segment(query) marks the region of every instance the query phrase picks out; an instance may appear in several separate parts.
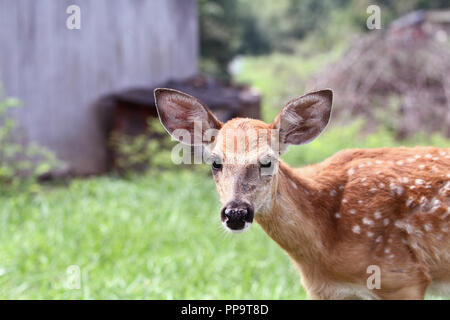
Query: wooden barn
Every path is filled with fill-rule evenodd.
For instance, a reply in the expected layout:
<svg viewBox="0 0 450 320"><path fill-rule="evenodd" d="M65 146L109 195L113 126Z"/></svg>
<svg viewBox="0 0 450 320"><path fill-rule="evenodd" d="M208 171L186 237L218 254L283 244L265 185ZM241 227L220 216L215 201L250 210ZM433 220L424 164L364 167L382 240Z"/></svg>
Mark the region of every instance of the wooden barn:
<svg viewBox="0 0 450 320"><path fill-rule="evenodd" d="M110 112L101 106L108 97L138 87L150 87L169 80L183 79L197 73L198 63L198 16L196 0L143 0L123 1L99 0L91 1L69 0L0 0L0 82L6 95L20 98L24 106L17 114L22 131L27 140L36 141L54 151L59 158L68 164L75 174L88 174L105 172L107 164L107 132L105 128Z"/></svg>

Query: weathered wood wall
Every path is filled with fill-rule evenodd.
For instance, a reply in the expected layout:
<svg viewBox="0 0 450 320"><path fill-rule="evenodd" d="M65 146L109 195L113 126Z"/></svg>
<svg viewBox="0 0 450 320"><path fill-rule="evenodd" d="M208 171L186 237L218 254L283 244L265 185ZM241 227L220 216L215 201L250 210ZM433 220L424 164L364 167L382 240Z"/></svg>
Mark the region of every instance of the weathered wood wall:
<svg viewBox="0 0 450 320"><path fill-rule="evenodd" d="M52 149L60 159L65 160L77 173L84 174L104 171L106 157L103 137L92 105L104 95L129 88L154 85L165 80L183 78L196 73L198 58L198 22L196 0L95 0L91 1L69 0L0 0L0 80L7 94L21 99L25 104L18 116L28 139L36 141ZM70 30L66 27L67 7L74 4L81 8L81 30Z"/></svg>

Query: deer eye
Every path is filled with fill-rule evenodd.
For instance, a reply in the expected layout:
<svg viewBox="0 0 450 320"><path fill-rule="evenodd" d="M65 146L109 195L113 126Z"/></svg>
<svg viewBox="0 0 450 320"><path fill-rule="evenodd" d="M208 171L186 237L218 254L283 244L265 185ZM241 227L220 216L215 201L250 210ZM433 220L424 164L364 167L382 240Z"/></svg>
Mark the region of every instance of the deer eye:
<svg viewBox="0 0 450 320"><path fill-rule="evenodd" d="M222 169L222 164L218 163L215 161L213 161L212 164L212 169L217 171Z"/></svg>

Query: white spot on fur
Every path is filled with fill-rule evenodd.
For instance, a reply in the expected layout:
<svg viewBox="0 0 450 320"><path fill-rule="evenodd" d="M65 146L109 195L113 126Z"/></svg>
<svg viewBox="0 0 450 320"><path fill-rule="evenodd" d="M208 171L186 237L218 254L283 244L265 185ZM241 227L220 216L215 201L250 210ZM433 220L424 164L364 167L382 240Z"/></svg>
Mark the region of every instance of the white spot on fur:
<svg viewBox="0 0 450 320"><path fill-rule="evenodd" d="M352 168L351 167L348 171L348 175L350 175L350 176L354 174L355 170Z"/></svg>
<svg viewBox="0 0 450 320"><path fill-rule="evenodd" d="M385 218L383 221L384 226L385 226L389 225L390 221L388 218Z"/></svg>
<svg viewBox="0 0 450 320"><path fill-rule="evenodd" d="M375 219L381 219L382 215L380 211L375 211L374 214Z"/></svg>
<svg viewBox="0 0 450 320"><path fill-rule="evenodd" d="M414 200L413 197L410 196L406 202L406 206L408 207L412 204Z"/></svg>
<svg viewBox="0 0 450 320"><path fill-rule="evenodd" d="M413 227L409 224L404 222L405 221L397 220L394 224L397 228L401 229L406 230L407 233L410 234L414 231Z"/></svg>
<svg viewBox="0 0 450 320"><path fill-rule="evenodd" d="M378 236L375 241L376 243L380 243L382 240L382 236Z"/></svg>
<svg viewBox="0 0 450 320"><path fill-rule="evenodd" d="M426 197L424 196L422 196L419 202L422 208L428 203L428 201Z"/></svg>
<svg viewBox="0 0 450 320"><path fill-rule="evenodd" d="M355 225L352 227L352 231L357 234L360 234L360 227L359 225Z"/></svg>
<svg viewBox="0 0 450 320"><path fill-rule="evenodd" d="M420 179L416 179L415 182L416 185L423 185L424 184L424 180Z"/></svg>
<svg viewBox="0 0 450 320"><path fill-rule="evenodd" d="M439 199L433 198L433 200L431 202L431 206L430 213L433 213L440 208L441 205L441 201Z"/></svg>
<svg viewBox="0 0 450 320"><path fill-rule="evenodd" d="M368 218L364 217L362 220L363 224L369 225L373 225L374 223L374 221Z"/></svg>
<svg viewBox="0 0 450 320"><path fill-rule="evenodd" d="M432 229L432 225L429 223L425 224L424 227L425 231L430 232Z"/></svg>
<svg viewBox="0 0 450 320"><path fill-rule="evenodd" d="M329 192L330 196L334 197L334 195L335 197L337 193L334 189Z"/></svg>
<svg viewBox="0 0 450 320"><path fill-rule="evenodd" d="M401 195L403 192L403 187L395 184L394 183L390 183L390 188L392 192L393 193L399 195Z"/></svg>
<svg viewBox="0 0 450 320"><path fill-rule="evenodd" d="M446 218L450 215L450 207L448 207L446 213L445 213L440 217L442 220Z"/></svg>
<svg viewBox="0 0 450 320"><path fill-rule="evenodd" d="M350 212L349 213L353 215L356 213L356 210L352 209L348 211Z"/></svg>
<svg viewBox="0 0 450 320"><path fill-rule="evenodd" d="M370 231L368 231L367 234L368 237L371 238L374 236L374 233Z"/></svg>
<svg viewBox="0 0 450 320"><path fill-rule="evenodd" d="M338 212L334 214L336 215L335 216L337 219L341 218L341 214Z"/></svg>

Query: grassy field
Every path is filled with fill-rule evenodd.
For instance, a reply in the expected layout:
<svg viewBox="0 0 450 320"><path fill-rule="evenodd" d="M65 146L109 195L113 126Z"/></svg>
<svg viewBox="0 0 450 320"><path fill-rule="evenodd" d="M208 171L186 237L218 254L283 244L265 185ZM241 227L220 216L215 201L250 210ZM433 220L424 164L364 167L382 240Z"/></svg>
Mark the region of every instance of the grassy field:
<svg viewBox="0 0 450 320"><path fill-rule="evenodd" d="M167 172L125 181L107 177L74 181L69 187L47 190L37 195L19 195L0 199L0 299L28 298L99 299L275 299L305 298L295 271L288 258L258 227L253 227L247 233L236 236L226 233L219 224L219 204L215 195L213 182L209 177L188 172L174 173ZM80 267L82 278L80 290L68 289L66 285L68 280L67 268L73 264Z"/></svg>

